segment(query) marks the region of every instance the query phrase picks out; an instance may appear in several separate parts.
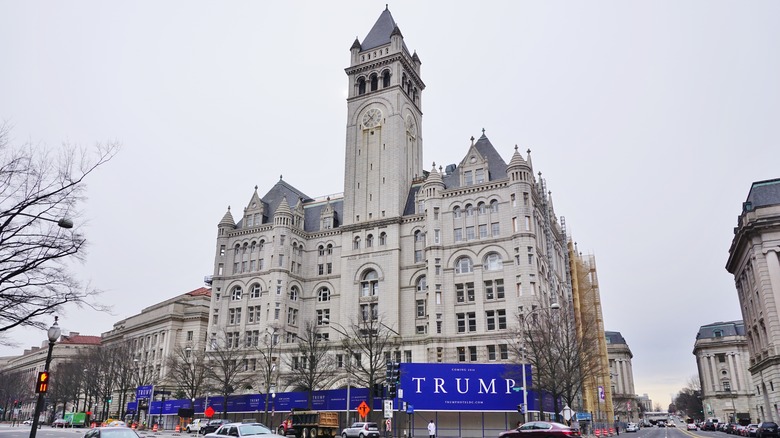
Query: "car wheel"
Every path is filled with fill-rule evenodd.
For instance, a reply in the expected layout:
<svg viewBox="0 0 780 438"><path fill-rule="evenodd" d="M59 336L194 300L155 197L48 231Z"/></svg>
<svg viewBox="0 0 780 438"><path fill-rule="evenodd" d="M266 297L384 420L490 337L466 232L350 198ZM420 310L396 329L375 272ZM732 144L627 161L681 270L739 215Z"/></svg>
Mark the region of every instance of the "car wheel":
<svg viewBox="0 0 780 438"><path fill-rule="evenodd" d="M365 437L361 432L359 435L359 438L365 438Z"/></svg>
<svg viewBox="0 0 780 438"><path fill-rule="evenodd" d="M348 438L347 434L345 433L343 433L342 436L342 438Z"/></svg>

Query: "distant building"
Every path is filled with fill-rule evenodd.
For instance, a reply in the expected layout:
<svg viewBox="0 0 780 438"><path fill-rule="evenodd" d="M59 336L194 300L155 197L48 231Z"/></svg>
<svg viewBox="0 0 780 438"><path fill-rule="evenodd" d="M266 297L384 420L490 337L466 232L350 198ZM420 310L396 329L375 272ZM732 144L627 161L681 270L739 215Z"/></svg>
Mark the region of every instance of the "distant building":
<svg viewBox="0 0 780 438"><path fill-rule="evenodd" d="M697 334L693 353L696 357L698 372L700 381L704 417L716 417L723 421L747 423L756 422L761 418L758 410L750 408L753 404L753 387L749 369L749 357L743 321L731 321L714 323L702 326Z"/></svg>
<svg viewBox="0 0 780 438"><path fill-rule="evenodd" d="M637 397L638 403L640 404L641 408L640 408L642 412L648 412L653 410L652 401L646 393Z"/></svg>
<svg viewBox="0 0 780 438"><path fill-rule="evenodd" d="M33 417L36 401L34 386L38 372L44 371L49 342L48 340L43 340L40 347L34 347L24 350L22 355L14 357L4 357L5 362L2 368L3 373L10 373L21 372L20 378L25 382L29 382L29 388L25 395L18 398L22 403L21 413L18 419L25 420ZM52 351L50 370L56 370L58 365L73 359L78 355L101 344L101 338L97 336L82 335L77 332L71 332L66 335L61 335ZM12 393L6 395L16 398Z"/></svg>
<svg viewBox="0 0 780 438"><path fill-rule="evenodd" d="M730 249L726 269L733 275L742 313L749 357L748 370L752 377L752 386L749 391L756 395L753 399L757 419L779 421L780 393L773 387L780 382L780 178L753 183L741 211Z"/></svg>
<svg viewBox="0 0 780 438"><path fill-rule="evenodd" d="M639 418L640 409L637 403L637 396L635 392L632 363L633 355L626 341L623 337L620 332L608 331L604 333L607 345L612 398L616 416L622 421L631 421Z"/></svg>

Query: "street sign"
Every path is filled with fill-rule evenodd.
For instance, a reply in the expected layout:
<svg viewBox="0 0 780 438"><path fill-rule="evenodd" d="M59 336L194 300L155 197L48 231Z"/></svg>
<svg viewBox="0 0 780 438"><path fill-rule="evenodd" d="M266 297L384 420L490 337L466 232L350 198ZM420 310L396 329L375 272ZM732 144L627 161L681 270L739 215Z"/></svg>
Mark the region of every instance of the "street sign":
<svg viewBox="0 0 780 438"><path fill-rule="evenodd" d="M207 407L204 413L204 414L207 418L211 418L214 414L215 413L214 409L210 406L208 407Z"/></svg>
<svg viewBox="0 0 780 438"><path fill-rule="evenodd" d="M388 419L393 417L393 400L384 400L384 405L383 403L384 411L383 409L384 414L384 418Z"/></svg>
<svg viewBox="0 0 780 438"><path fill-rule="evenodd" d="M600 402L604 402L605 400L605 391L603 386L598 386L598 393Z"/></svg>
<svg viewBox="0 0 780 438"><path fill-rule="evenodd" d="M357 408L357 410L360 416L365 418L371 410L369 406L367 405L365 401L363 401Z"/></svg>
<svg viewBox="0 0 780 438"><path fill-rule="evenodd" d="M562 415L566 421L569 421L573 416L574 412L567 404L562 410L559 415Z"/></svg>
<svg viewBox="0 0 780 438"><path fill-rule="evenodd" d="M407 404L406 407L406 413L409 414L413 414L414 412L414 405L412 404Z"/></svg>

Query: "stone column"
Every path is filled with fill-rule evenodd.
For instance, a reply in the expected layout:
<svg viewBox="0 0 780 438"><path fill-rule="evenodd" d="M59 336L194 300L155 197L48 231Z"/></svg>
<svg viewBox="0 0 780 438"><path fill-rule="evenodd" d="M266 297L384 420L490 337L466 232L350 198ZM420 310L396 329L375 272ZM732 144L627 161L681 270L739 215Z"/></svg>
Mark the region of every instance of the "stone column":
<svg viewBox="0 0 780 438"><path fill-rule="evenodd" d="M780 306L780 259L778 258L780 254L780 247L776 246L771 248L764 248L762 252L765 258L767 265L770 283L770 286L775 306ZM780 315L780 307L776 310L779 317ZM772 340L768 342L773 344Z"/></svg>

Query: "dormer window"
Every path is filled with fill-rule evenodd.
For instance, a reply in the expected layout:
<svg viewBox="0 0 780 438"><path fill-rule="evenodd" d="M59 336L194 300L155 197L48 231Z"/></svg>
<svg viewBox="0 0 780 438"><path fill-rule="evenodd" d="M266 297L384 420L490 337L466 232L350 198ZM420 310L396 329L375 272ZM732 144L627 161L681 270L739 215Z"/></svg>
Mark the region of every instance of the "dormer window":
<svg viewBox="0 0 780 438"><path fill-rule="evenodd" d="M715 338L719 338L723 337L723 331L721 330L714 330L713 334Z"/></svg>
<svg viewBox="0 0 780 438"><path fill-rule="evenodd" d="M474 180L473 179L473 172L471 171L465 171L464 174L464 185L473 185Z"/></svg>
<svg viewBox="0 0 780 438"><path fill-rule="evenodd" d="M476 181L477 185L485 182L485 174L484 169L476 169L475 173Z"/></svg>

